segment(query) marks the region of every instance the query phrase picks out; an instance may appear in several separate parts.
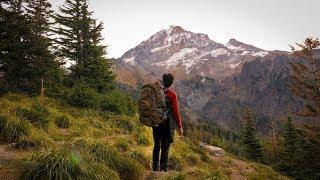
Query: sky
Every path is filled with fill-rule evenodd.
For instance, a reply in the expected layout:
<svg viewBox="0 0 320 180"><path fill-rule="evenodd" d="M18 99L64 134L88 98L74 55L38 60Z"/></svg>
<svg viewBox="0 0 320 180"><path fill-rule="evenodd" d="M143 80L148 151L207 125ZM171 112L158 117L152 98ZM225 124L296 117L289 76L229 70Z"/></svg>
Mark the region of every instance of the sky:
<svg viewBox="0 0 320 180"><path fill-rule="evenodd" d="M225 44L232 38L255 46L267 50L281 50L290 51L289 44L293 45L296 42L301 42L307 37L320 37L320 0L89 0L90 9L94 12L94 17L104 23L104 42L108 47L108 57L120 57L127 51L136 46L160 30L169 28L170 25L178 25L187 30L194 32L207 34L214 41ZM63 4L63 0L51 0L55 10Z"/></svg>

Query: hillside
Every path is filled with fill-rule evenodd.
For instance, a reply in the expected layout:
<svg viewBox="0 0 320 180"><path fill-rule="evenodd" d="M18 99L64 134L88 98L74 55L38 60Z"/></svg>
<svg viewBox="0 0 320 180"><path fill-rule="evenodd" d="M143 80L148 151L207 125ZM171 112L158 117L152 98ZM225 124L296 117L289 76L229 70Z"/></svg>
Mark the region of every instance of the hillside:
<svg viewBox="0 0 320 180"><path fill-rule="evenodd" d="M170 154L170 171L166 173L151 173L150 169L152 146L152 137L150 129L139 125L136 115L132 117L121 115L117 115L97 109L84 109L76 108L57 100L45 98L42 106L38 104L39 99L16 94L9 94L0 98L1 141L0 150L0 179L28 179L32 177L36 179L54 177L84 179L288 179L280 175L267 166L238 159L230 155L222 156L213 156L204 149L200 147L199 142L193 141L177 136Z"/></svg>

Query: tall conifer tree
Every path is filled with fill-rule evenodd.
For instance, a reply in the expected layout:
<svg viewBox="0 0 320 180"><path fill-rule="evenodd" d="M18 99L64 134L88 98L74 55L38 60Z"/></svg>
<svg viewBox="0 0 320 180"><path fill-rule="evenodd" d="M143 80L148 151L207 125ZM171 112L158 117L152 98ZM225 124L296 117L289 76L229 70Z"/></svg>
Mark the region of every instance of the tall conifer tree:
<svg viewBox="0 0 320 180"><path fill-rule="evenodd" d="M19 0L9 0L1 3L1 25L2 31L0 35L0 65L1 63L0 71L2 75L3 89L10 91L38 94L41 86L41 80L43 77L47 83L52 85L56 83L54 76L60 71L59 66L49 49L50 41L47 37L46 34L49 30L47 26L43 25L43 21L46 20L47 16L41 17L49 12L42 9L47 9L47 7L40 3L40 0L33 1Z"/></svg>
<svg viewBox="0 0 320 180"><path fill-rule="evenodd" d="M297 113L302 116L307 116L320 117L320 60L319 55L320 43L319 39L307 38L303 44L297 43L298 48L292 47L292 50L296 56L300 58L298 61L293 61L290 63L292 70L292 80L289 86L292 92L299 97L305 100L306 105L302 112Z"/></svg>
<svg viewBox="0 0 320 180"><path fill-rule="evenodd" d="M246 108L244 112L243 120L245 124L244 125L244 129L242 135L242 144L245 155L248 159L254 160L257 161L261 161L262 159L262 148L259 141L256 136L255 134L255 130L253 117L252 113L249 108Z"/></svg>
<svg viewBox="0 0 320 180"><path fill-rule="evenodd" d="M300 155L297 153L298 147L298 141L299 143L298 136L298 132L295 127L292 121L291 117L288 117L284 124L283 133L283 138L282 149L280 158L280 162L278 167L280 171L286 172L289 175L293 175L292 173L293 171L294 173L295 169L298 169L297 165L297 160L299 159L297 155Z"/></svg>
<svg viewBox="0 0 320 180"><path fill-rule="evenodd" d="M101 44L102 38L101 32L103 28L103 25L92 18L92 12L89 11L87 0L66 0L64 6L60 9L61 13L56 15L56 20L59 26L56 31L60 36L57 41L60 47L60 54L70 60L76 62L71 68L71 72L69 79L72 86L79 82L94 89L99 92L105 92L113 88L113 84L114 76L110 69L110 64L106 56L106 47Z"/></svg>

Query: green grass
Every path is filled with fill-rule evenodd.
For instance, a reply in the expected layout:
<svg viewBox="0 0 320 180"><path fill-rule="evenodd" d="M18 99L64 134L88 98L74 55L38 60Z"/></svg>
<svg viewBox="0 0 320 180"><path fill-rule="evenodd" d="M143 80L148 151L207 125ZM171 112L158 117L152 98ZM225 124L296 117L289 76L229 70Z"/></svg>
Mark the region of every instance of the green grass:
<svg viewBox="0 0 320 180"><path fill-rule="evenodd" d="M61 128L69 128L71 124L71 118L67 115L62 115L57 117L56 116L55 123L56 125Z"/></svg>
<svg viewBox="0 0 320 180"><path fill-rule="evenodd" d="M96 180L111 179L119 179L118 175L104 164L93 161L91 156L87 154L80 154L79 152L70 150L69 148L63 147L56 150L54 149L38 151L34 152L31 156L26 159L23 165L24 169L23 174L23 179L55 179L59 180L70 179L92 179Z"/></svg>
<svg viewBox="0 0 320 180"><path fill-rule="evenodd" d="M109 144L105 142L94 140L87 140L81 139L76 142L76 143L79 147L83 147L88 149L91 155L92 154L96 161L106 164L107 166L116 171L119 175L121 179L140 179L143 177L144 173L144 167L140 164L129 157L123 154L120 154L118 150L113 147Z"/></svg>
<svg viewBox="0 0 320 180"><path fill-rule="evenodd" d="M28 120L36 126L40 128L46 129L48 128L48 124L50 121L50 113L47 107L44 106L46 105L41 105L38 103L34 103L30 108L24 107L18 107L16 110L16 115L22 119Z"/></svg>
<svg viewBox="0 0 320 180"><path fill-rule="evenodd" d="M115 143L115 146L121 151L128 151L128 150L133 147L131 147L133 143L127 136L127 138L123 137L120 137L119 139L118 137Z"/></svg>
<svg viewBox="0 0 320 180"><path fill-rule="evenodd" d="M3 128L2 126L1 133L2 135L7 142L15 142L19 140L21 138L25 136L28 136L30 132L30 125L27 121L15 119L11 119L3 118L1 123L2 123Z"/></svg>
<svg viewBox="0 0 320 180"><path fill-rule="evenodd" d="M16 94L9 94L0 98L0 132L2 139L8 142L13 143L15 147L26 151L29 155L17 163L22 171L22 178L27 179L143 179L151 168L153 140L151 128L139 125L138 116L117 115L100 109L80 108L71 106L62 101L46 98L42 106L39 106L38 99ZM170 150L169 170L174 172L167 173L163 176L154 178L167 179L228 179L229 175L227 171L215 163L207 152L199 146L199 142L189 140L185 138L180 138L177 134ZM266 166L255 164L255 169L254 173L245 175L250 179L264 178L275 179L282 176Z"/></svg>

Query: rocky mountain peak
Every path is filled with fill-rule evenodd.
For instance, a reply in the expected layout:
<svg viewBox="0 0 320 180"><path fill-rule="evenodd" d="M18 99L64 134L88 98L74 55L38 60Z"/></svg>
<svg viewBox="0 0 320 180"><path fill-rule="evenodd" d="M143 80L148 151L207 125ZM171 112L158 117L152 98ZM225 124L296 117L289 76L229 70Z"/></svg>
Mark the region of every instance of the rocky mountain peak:
<svg viewBox="0 0 320 180"><path fill-rule="evenodd" d="M227 48L235 52L239 52L241 53L246 52L244 53L252 52L250 53L259 52L264 52L264 50L256 47L239 41L233 38L231 39L230 39L228 43L226 45Z"/></svg>
<svg viewBox="0 0 320 180"><path fill-rule="evenodd" d="M222 78L228 75L238 72L245 61L250 61L257 56L262 57L269 53L268 52L250 45L238 41L234 39L230 39L229 43L225 45L211 40L208 35L201 33L197 33L186 30L180 26L173 25L156 33L149 38L127 52L120 58L120 61L142 68L146 69L158 75L168 71L175 71L176 75L181 79L184 79L194 75L204 75L216 78Z"/></svg>
<svg viewBox="0 0 320 180"><path fill-rule="evenodd" d="M227 44L229 45L240 46L244 44L245 43L240 42L233 38L231 38Z"/></svg>
<svg viewBox="0 0 320 180"><path fill-rule="evenodd" d="M169 29L167 29L168 34L177 34L182 33L187 31L185 30L180 26L171 25Z"/></svg>

